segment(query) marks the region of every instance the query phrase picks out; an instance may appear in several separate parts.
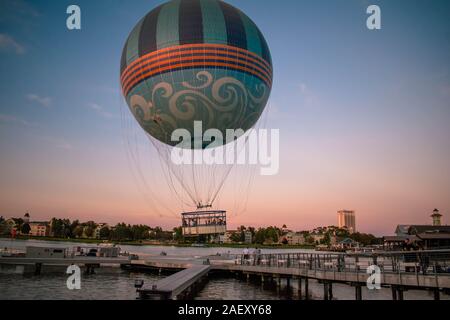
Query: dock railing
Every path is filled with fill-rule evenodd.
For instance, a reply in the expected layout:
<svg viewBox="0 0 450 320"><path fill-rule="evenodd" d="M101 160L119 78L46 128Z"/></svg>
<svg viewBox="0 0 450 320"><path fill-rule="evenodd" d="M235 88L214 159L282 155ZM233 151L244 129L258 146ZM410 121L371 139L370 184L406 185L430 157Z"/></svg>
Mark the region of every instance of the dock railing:
<svg viewBox="0 0 450 320"><path fill-rule="evenodd" d="M289 253L264 254L252 253L245 255L243 254L235 256L235 265L284 268L295 268L311 270L324 271L347 272L366 273L368 267L374 265L378 266L383 273L412 273L428 275L450 274L450 250L430 250L426 251L411 251L389 252L359 253Z"/></svg>

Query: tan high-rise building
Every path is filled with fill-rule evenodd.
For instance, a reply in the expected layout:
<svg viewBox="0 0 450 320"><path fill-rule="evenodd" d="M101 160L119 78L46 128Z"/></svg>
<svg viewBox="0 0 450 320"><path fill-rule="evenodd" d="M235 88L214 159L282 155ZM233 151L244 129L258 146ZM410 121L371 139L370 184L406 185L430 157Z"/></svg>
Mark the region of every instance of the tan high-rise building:
<svg viewBox="0 0 450 320"><path fill-rule="evenodd" d="M341 228L347 228L347 230L351 233L352 233L356 232L355 213L355 211L351 210L342 210L338 211L338 227Z"/></svg>

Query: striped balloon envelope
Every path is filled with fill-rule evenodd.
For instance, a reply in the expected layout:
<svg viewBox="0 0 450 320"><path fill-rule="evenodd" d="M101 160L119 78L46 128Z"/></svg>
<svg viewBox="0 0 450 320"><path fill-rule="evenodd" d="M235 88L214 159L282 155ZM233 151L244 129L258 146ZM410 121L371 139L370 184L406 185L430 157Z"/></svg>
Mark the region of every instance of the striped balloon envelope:
<svg viewBox="0 0 450 320"><path fill-rule="evenodd" d="M159 6L147 14L133 29L124 46L121 61L121 82L122 90L130 109L141 126L148 134L167 145L173 146L179 144L171 139L174 129L186 129L194 138L194 122L201 121L203 133L209 129L219 129L225 138L227 129L241 129L246 131L253 127L260 117L267 103L271 90L273 77L271 55L267 44L261 32L253 21L241 11L223 1L213 0L173 0Z"/></svg>

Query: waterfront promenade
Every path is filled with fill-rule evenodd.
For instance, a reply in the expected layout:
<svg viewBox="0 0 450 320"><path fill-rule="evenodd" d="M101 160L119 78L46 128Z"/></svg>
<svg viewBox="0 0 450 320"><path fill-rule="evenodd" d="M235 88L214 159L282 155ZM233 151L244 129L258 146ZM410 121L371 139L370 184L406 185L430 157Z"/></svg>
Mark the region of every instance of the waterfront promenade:
<svg viewBox="0 0 450 320"><path fill-rule="evenodd" d="M355 300L362 300L362 287L366 286L370 275L367 271L369 266L376 266L380 272L379 278L381 287L392 289L392 300L403 300L403 292L409 290L428 290L432 291L436 300L440 299L441 292L450 290L450 250L437 250L439 251L391 252L368 254L302 253L250 255L214 256L197 259L180 260L173 257L155 257L142 261L133 261L126 268L154 269L159 270L191 270L194 276L199 265L210 265L210 272L229 272L243 277L248 280L253 279L263 282L274 282L280 285L282 278L287 282L288 286L296 280L299 297L309 298L308 286L311 279L323 284L324 300L333 299L333 284L344 284L355 288ZM158 283L144 285L138 291L141 298L158 295ZM163 299L169 296L173 299L177 299L177 294L166 294L159 296ZM190 296L194 296L195 292L187 285ZM198 278L200 282L206 274ZM175 273L173 280L178 279Z"/></svg>

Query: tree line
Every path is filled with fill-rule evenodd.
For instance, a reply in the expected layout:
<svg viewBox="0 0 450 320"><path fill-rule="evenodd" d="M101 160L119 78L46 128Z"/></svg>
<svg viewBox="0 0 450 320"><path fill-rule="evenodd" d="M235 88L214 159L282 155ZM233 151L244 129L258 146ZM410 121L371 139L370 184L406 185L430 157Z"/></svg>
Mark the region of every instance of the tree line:
<svg viewBox="0 0 450 320"><path fill-rule="evenodd" d="M114 226L99 224L93 221L81 222L77 220L62 219L52 218L50 222L50 236L57 238L69 238L73 239L82 238L95 238L103 240L118 241L138 241L145 240L168 241L174 240L180 243L187 241L183 237L181 227L174 228L172 231L165 231L160 227L152 227L140 224L134 225L123 223L119 223ZM315 228L310 231L305 231L297 232L303 235L306 244L315 245L319 244L330 245L333 239L342 239L349 238L363 245L372 245L381 243L381 239L371 234L359 233L351 233L346 229L333 226ZM252 243L261 245L282 243L287 244L285 237L288 231L286 225L280 227L273 226L257 228L249 226L241 226L234 232L230 233L229 239L234 243L244 243L246 240L246 233L250 233L252 237ZM21 218L14 218L17 230L20 230L21 234L26 235L30 233L30 226ZM0 235L5 235L9 233L5 228L5 219L0 216ZM316 241L316 235L321 235L320 241Z"/></svg>
<svg viewBox="0 0 450 320"><path fill-rule="evenodd" d="M382 244L382 239L371 234L361 233L360 232L350 233L347 229L334 226L330 226L326 227L319 227L309 231L296 232L304 236L305 244L314 245L322 244L323 245L331 245L332 241L332 238L339 240L349 238L365 246L370 245ZM287 241L285 237L288 232L286 225L280 228L275 226L263 227L257 229L253 227L240 226L230 237L230 240L235 243L241 243L245 242L245 233L250 232L252 236L252 242L256 244L273 244L278 243L287 244ZM317 241L315 237L314 236L320 235L321 240Z"/></svg>
<svg viewBox="0 0 450 320"><path fill-rule="evenodd" d="M173 239L173 232L169 231L165 231L160 227L152 227L141 224L132 225L124 223L119 223L114 226L110 226L106 224L99 224L93 221L82 222L75 220L52 218L48 224L50 229L49 232L49 237L70 239L85 238L95 238L103 240L120 241L160 240L166 241ZM21 218L14 218L15 228L23 235L29 235L31 230L30 225ZM0 235L9 235L10 231L7 227L5 218L0 217Z"/></svg>

